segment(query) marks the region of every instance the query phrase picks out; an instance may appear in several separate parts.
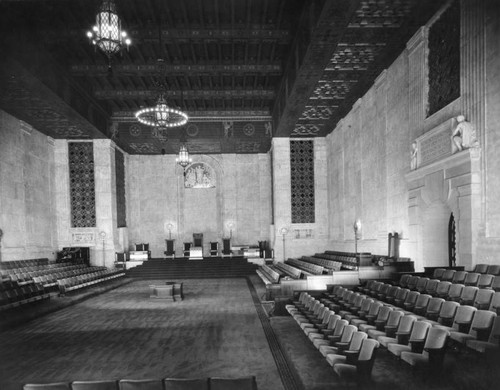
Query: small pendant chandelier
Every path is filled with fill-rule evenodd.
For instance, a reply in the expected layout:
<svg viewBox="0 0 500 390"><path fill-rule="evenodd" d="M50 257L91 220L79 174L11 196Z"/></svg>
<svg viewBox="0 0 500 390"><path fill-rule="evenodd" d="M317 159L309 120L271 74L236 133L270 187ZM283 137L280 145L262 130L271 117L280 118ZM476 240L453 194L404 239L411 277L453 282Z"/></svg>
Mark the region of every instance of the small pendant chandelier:
<svg viewBox="0 0 500 390"><path fill-rule="evenodd" d="M179 154L177 158L176 159L176 163L183 167L184 170L192 161L192 159L189 155L189 153L186 145L183 143L180 147Z"/></svg>
<svg viewBox="0 0 500 390"><path fill-rule="evenodd" d="M92 30L87 32L87 36L95 46L102 50L107 57L109 62L109 67L111 67L111 56L117 53L126 45L127 47L131 44L131 40L127 37L127 33L121 29L121 20L117 13L114 0L104 0L96 16L96 23L92 28Z"/></svg>

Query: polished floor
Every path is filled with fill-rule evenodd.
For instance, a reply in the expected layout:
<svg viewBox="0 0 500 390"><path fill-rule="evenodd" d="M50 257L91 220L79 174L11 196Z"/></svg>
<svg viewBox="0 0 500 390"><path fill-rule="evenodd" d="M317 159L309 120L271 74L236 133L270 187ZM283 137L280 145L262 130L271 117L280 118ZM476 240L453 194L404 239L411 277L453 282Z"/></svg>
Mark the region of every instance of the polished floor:
<svg viewBox="0 0 500 390"><path fill-rule="evenodd" d="M54 299L44 304L52 313L41 316L22 325L8 328L0 333L0 390L21 390L23 383L78 380L134 378L236 376L255 375L260 390L326 390L346 388L326 361L312 345L291 317L273 315L273 303L258 300L264 296L265 287L256 275L247 278L215 279L184 279L185 299L180 303L149 298L149 284L163 281L131 281L98 295L82 292L77 295ZM414 371L406 364L400 362L383 349L379 349L374 366L371 382L363 387L367 389L414 390L487 390L500 388L500 355L483 356L467 351L459 353L447 351L444 369L435 376L424 370Z"/></svg>
<svg viewBox="0 0 500 390"><path fill-rule="evenodd" d="M246 279L242 278L186 280L184 284L185 299L181 303L149 298L149 285L155 281L136 281L32 321L24 325L3 331L0 337L0 390L20 390L23 383L32 382L134 378L184 377L237 376L256 375L259 389L284 389L259 318Z"/></svg>

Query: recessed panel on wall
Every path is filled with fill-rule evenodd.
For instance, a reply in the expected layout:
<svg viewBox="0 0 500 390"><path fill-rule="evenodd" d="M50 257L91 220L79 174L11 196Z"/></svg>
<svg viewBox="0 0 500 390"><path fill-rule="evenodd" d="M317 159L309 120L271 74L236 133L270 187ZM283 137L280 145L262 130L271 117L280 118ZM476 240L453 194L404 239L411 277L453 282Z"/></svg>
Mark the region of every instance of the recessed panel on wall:
<svg viewBox="0 0 500 390"><path fill-rule="evenodd" d="M314 177L314 142L311 140L290 140L290 157L291 179L291 205L292 223L315 223L315 200Z"/></svg>
<svg viewBox="0 0 500 390"><path fill-rule="evenodd" d="M126 210L125 187L125 171L124 158L123 153L115 149L115 164L116 186L116 196L117 218L117 226L118 228L127 226L126 217Z"/></svg>
<svg viewBox="0 0 500 390"><path fill-rule="evenodd" d="M95 190L94 165L93 146L93 142L68 142L69 160L70 196L71 210L71 225L73 228L82 227L96 227Z"/></svg>

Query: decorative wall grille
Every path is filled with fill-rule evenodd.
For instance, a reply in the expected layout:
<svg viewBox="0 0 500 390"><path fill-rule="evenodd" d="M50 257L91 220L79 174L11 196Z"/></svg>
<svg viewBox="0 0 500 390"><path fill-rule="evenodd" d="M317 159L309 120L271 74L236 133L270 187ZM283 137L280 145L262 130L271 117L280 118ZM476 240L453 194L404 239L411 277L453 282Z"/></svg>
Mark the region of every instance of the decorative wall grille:
<svg viewBox="0 0 500 390"><path fill-rule="evenodd" d="M117 226L118 227L127 227L126 220L126 208L125 185L125 169L124 158L123 153L115 149L115 165L116 187Z"/></svg>
<svg viewBox="0 0 500 390"><path fill-rule="evenodd" d="M314 142L309 140L305 141L300 141L290 140L290 147L291 181L291 199L292 223L315 223L315 204L314 181Z"/></svg>
<svg viewBox="0 0 500 390"><path fill-rule="evenodd" d="M460 96L460 8L459 1L455 0L451 5L429 29L428 45L429 49L428 61L429 73L428 112L429 116L435 113Z"/></svg>
<svg viewBox="0 0 500 390"><path fill-rule="evenodd" d="M72 227L96 227L95 195L94 161L93 152L93 142L68 142L69 158L69 170L70 186Z"/></svg>

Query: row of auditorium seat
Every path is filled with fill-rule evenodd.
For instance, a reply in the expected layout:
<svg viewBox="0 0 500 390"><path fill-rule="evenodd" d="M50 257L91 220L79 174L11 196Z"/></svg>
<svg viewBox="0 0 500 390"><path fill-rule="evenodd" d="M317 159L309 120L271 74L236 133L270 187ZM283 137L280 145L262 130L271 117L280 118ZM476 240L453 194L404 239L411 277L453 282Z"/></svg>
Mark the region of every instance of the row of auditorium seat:
<svg viewBox="0 0 500 390"><path fill-rule="evenodd" d="M500 306L500 302L496 302L495 297L499 296L500 292L496 292L492 289L482 289L472 286L466 286L459 284L451 284L448 282L439 282L436 288L428 289L415 290L377 281L368 281L365 287L359 287L362 292L368 294L373 293L381 299L391 302L404 302L408 300L415 302L419 296L427 296L429 299L434 298L441 298L444 300L459 302L460 304L471 305L481 309L488 308L493 304Z"/></svg>
<svg viewBox="0 0 500 390"><path fill-rule="evenodd" d="M438 268L434 270L432 277L433 279L437 279L441 281L448 281L454 283L463 283L469 285L475 285L479 283L486 284L486 282L482 282L490 280L500 275L491 273L483 273L462 271L458 271L451 269Z"/></svg>
<svg viewBox="0 0 500 390"><path fill-rule="evenodd" d="M324 273L325 269L323 266L307 262L294 258L289 258L284 262L296 268L298 268L304 273L307 275L309 274L314 275L320 275Z"/></svg>
<svg viewBox="0 0 500 390"><path fill-rule="evenodd" d="M398 283L399 286L414 291L424 292L434 296L446 297L453 291L459 294L464 288L487 289L498 291L500 290L500 277L486 274L480 275L480 277L476 279L468 279L466 283L460 283L457 281L445 281L438 279L431 279L414 275L404 274L401 277Z"/></svg>
<svg viewBox="0 0 500 390"><path fill-rule="evenodd" d="M4 269L19 268L30 266L45 265L47 265L49 262L48 258L39 258L37 259L18 260L10 261L6 261L0 262L0 269Z"/></svg>
<svg viewBox="0 0 500 390"><path fill-rule="evenodd" d="M20 306L25 304L42 300L50 298L50 294L44 289L43 285L39 284L32 284L25 286L18 286L13 283L9 284L9 288L4 290L0 290L0 311L1 311Z"/></svg>
<svg viewBox="0 0 500 390"><path fill-rule="evenodd" d="M380 345L377 341L368 339L367 334L348 322L335 312L307 293L302 291L298 300L286 306L287 311L295 320L307 337L325 358L342 380L363 382L369 380L374 362L376 350Z"/></svg>
<svg viewBox="0 0 500 390"><path fill-rule="evenodd" d="M115 270L102 269L95 272L86 273L66 278L58 279L59 295L62 296L71 291L83 288L100 283L125 276L125 271Z"/></svg>
<svg viewBox="0 0 500 390"><path fill-rule="evenodd" d="M481 274L485 274L500 275L500 265L498 264L476 264L473 271L472 272L480 273Z"/></svg>
<svg viewBox="0 0 500 390"><path fill-rule="evenodd" d="M131 379L111 380L89 381L58 382L43 384L25 384L22 390L257 390L257 385L255 376L244 376L246 377L232 378L217 377L194 379L175 378L153 379L143 379L137 380Z"/></svg>
<svg viewBox="0 0 500 390"><path fill-rule="evenodd" d="M472 312L473 316L469 329L461 329L462 317L454 321L452 326L447 326L438 321L434 322L396 307L342 287L336 286L331 294L319 300L303 292L293 305L287 305L287 309L328 362L340 376L368 380L374 360L376 348L381 344L397 357L413 366L427 365L433 369L439 369L449 338L456 343L463 344L480 352L498 348L498 338L500 334L500 321L495 312L464 307L464 312ZM364 347L369 340L373 340L369 346Z"/></svg>
<svg viewBox="0 0 500 390"><path fill-rule="evenodd" d="M405 315L409 315L420 321L428 323L432 326L449 331L452 339L457 343L465 345L480 352L484 352L487 350L498 349L498 339L500 335L500 319L497 315L500 305L500 292L495 293L489 309L479 309L473 306L461 305L457 302L445 301L440 298L431 298L427 295L427 303L420 307L418 301L413 305L406 300L402 303L388 299L380 294L377 284L371 284L376 289L370 290L365 287L361 293L340 287L336 287L333 292L324 302L328 302L329 308L343 308L366 314L367 318L376 317L375 323L378 321L385 324L389 322L391 314L387 309L400 311ZM419 296L425 297L426 293ZM372 301L369 305L365 303Z"/></svg>
<svg viewBox="0 0 500 390"><path fill-rule="evenodd" d="M28 284L39 281L41 277L42 278L47 280L46 284L47 283L55 283L57 279L68 276L73 275L77 275L83 273L94 272L98 270L105 269L105 267L90 267L86 265L71 265L63 267L53 268L43 270L33 271L22 273L18 273L10 274L9 277L11 281L16 282L20 285Z"/></svg>
<svg viewBox="0 0 500 390"><path fill-rule="evenodd" d="M329 271L340 271L342 267L342 262L334 260L324 258L320 257L315 257L319 254L314 255L316 256L301 256L300 260L311 263L323 266L323 267Z"/></svg>

